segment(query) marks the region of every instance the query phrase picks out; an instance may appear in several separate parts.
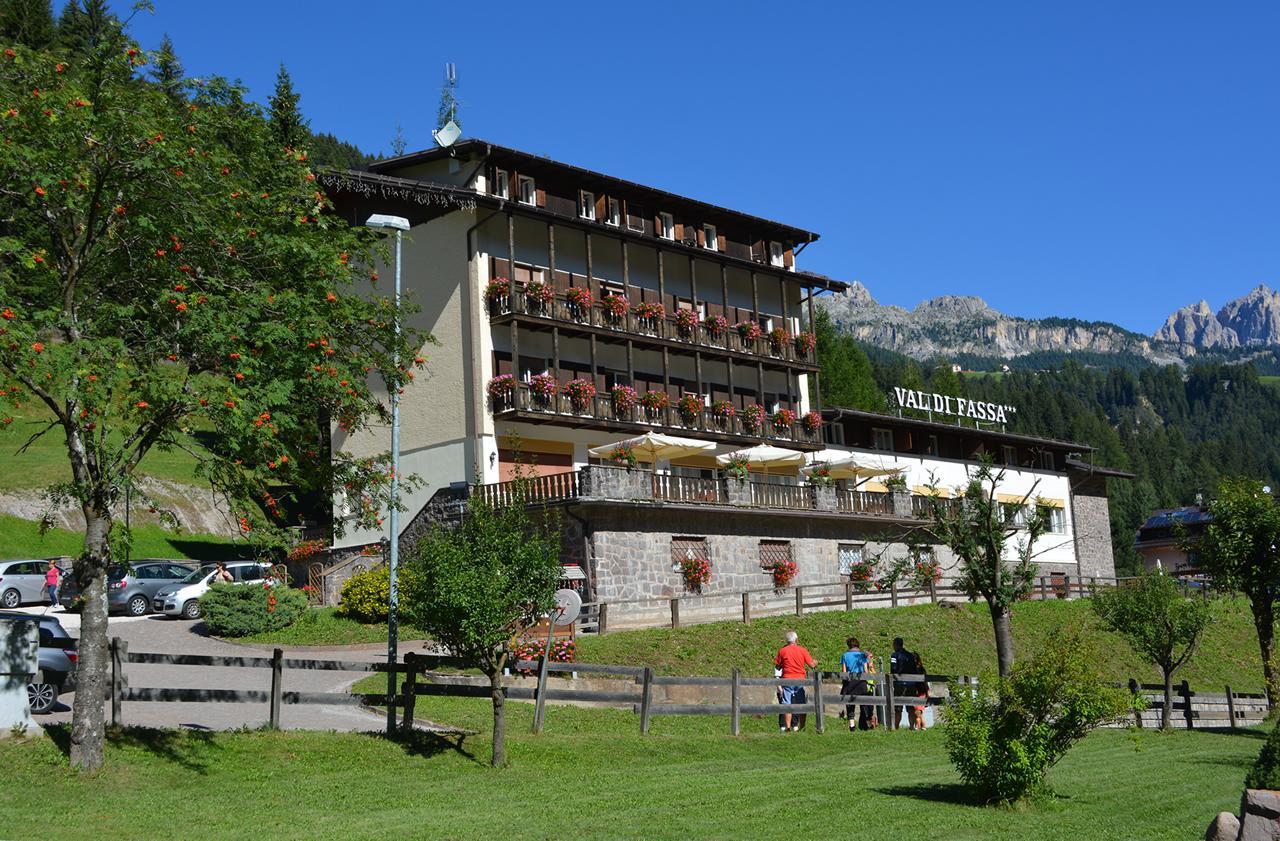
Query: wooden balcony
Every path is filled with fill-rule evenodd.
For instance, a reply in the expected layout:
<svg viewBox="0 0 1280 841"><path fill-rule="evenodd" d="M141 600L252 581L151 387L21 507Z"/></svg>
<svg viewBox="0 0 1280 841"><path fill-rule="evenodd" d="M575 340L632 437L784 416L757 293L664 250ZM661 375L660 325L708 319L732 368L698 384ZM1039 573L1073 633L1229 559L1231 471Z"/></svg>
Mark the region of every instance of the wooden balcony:
<svg viewBox="0 0 1280 841"><path fill-rule="evenodd" d="M559 393L546 397L534 393L528 383L517 382L514 393L499 397L489 397L494 418L525 420L536 423L552 422L572 426L627 431L667 430L682 433L695 433L696 437L727 443L754 443L767 442L803 450L819 449L823 446L821 429L808 429L801 418L788 425L781 425L767 416L757 426L742 412L730 417L716 416L706 409L689 416L676 405L652 409L639 405L626 409L616 405L609 394L598 394L580 404L567 394Z"/></svg>
<svg viewBox="0 0 1280 841"><path fill-rule="evenodd" d="M512 319L547 326L559 326L567 331L625 338L644 344L686 351L699 350L708 354L807 370L818 370L816 351L803 349L793 337L746 336L732 324L716 326L709 321L682 325L674 312L647 316L638 310L640 305L628 301L628 311L616 312L601 301L594 301L588 306L580 306L565 299L565 293L558 291L549 303L526 296L524 288L515 288L507 295L491 297L487 302L492 323L506 323Z"/></svg>

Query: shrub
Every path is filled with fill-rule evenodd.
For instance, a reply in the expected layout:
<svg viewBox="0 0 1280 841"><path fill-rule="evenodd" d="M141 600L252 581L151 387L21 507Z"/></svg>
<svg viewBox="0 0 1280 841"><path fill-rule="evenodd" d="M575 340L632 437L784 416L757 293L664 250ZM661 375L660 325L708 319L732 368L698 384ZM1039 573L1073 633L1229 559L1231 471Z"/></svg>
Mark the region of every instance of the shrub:
<svg viewBox="0 0 1280 841"><path fill-rule="evenodd" d="M387 622L388 616L390 577L389 566L383 564L352 576L343 585L340 592L340 600L337 611L340 615L365 624L375 624ZM399 577L403 576L402 569Z"/></svg>
<svg viewBox="0 0 1280 841"><path fill-rule="evenodd" d="M283 586L270 586L218 584L213 586L200 599L200 606L206 625L211 633L218 636L239 637L280 629L292 625L308 610L307 597L301 591Z"/></svg>
<svg viewBox="0 0 1280 841"><path fill-rule="evenodd" d="M1131 709L1132 699L1126 691L1105 686L1095 666L1100 657L1073 634L1052 637L1035 658L1015 665L1008 678L985 675L976 690L969 686L954 685L944 717L945 742L949 757L961 776L987 802L1012 802L1043 791L1046 773L1074 744L1101 723L1122 718Z"/></svg>
<svg viewBox="0 0 1280 841"><path fill-rule="evenodd" d="M1278 722L1264 744L1254 764L1245 778L1245 787L1253 789L1280 790L1280 722Z"/></svg>

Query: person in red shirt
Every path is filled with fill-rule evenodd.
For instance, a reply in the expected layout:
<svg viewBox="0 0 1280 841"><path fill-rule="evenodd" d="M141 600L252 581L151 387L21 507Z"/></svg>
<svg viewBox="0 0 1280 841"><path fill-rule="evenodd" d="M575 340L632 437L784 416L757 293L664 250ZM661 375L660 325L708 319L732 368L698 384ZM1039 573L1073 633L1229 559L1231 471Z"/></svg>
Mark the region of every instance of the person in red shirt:
<svg viewBox="0 0 1280 841"><path fill-rule="evenodd" d="M788 631L785 636L786 644L780 649L775 657L774 664L776 668L781 669L781 678L805 679L807 675L807 667L816 667L817 663L808 650L797 644L798 635L793 631ZM783 704L805 704L807 700L804 685L785 685L781 687ZM782 730L794 732L804 728L806 714L796 714L794 718L796 726L792 726L793 718L791 713L783 713Z"/></svg>

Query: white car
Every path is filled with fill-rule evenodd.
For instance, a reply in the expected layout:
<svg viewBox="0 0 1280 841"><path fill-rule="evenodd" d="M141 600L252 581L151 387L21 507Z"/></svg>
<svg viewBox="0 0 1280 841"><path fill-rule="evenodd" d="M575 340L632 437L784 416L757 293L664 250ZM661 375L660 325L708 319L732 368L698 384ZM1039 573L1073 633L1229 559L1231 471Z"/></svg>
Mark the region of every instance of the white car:
<svg viewBox="0 0 1280 841"><path fill-rule="evenodd" d="M152 607L155 613L195 620L201 616L199 598L208 591L217 568L215 564L205 564L174 585L163 586L152 599ZM227 569L233 577L233 584L274 584L276 579L269 577L269 566L255 562L226 563Z"/></svg>

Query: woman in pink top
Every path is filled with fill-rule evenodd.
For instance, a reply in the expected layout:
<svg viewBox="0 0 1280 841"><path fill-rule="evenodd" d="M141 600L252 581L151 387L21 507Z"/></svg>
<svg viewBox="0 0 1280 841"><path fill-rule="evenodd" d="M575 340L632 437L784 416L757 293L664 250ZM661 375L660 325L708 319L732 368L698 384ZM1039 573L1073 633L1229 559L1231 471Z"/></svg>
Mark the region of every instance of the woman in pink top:
<svg viewBox="0 0 1280 841"><path fill-rule="evenodd" d="M57 592L60 581L60 572L54 561L49 561L46 573L46 588L50 601L50 607L58 605L58 599Z"/></svg>

